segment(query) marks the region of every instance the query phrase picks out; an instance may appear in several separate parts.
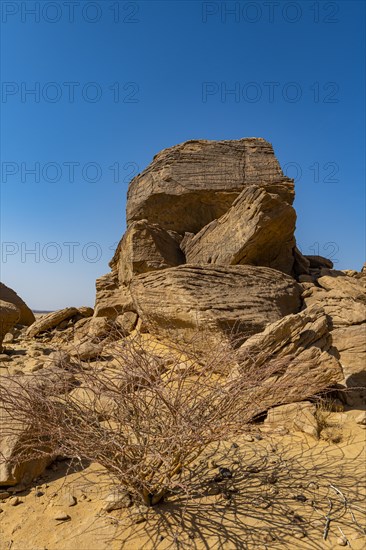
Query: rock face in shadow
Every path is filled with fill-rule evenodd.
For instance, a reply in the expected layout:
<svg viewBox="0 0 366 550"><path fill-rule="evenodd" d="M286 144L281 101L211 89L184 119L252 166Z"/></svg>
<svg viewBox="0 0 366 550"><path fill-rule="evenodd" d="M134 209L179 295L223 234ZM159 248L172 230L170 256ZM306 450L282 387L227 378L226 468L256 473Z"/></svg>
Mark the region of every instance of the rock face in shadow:
<svg viewBox="0 0 366 550"><path fill-rule="evenodd" d="M3 283L0 282L0 300L14 304L18 309L20 313L17 323L28 326L32 324L35 320L35 317L32 311L22 299L18 295L15 291L8 287Z"/></svg>
<svg viewBox="0 0 366 550"><path fill-rule="evenodd" d="M167 338L189 340L198 329L206 331L208 336L220 336L240 333L242 340L263 330L268 323L275 321L288 314L299 311L301 306L299 285L290 277L280 272L266 267L238 266L183 265L178 267L138 276L133 279L131 289L138 315L145 321L150 332L158 336L166 336Z"/></svg>

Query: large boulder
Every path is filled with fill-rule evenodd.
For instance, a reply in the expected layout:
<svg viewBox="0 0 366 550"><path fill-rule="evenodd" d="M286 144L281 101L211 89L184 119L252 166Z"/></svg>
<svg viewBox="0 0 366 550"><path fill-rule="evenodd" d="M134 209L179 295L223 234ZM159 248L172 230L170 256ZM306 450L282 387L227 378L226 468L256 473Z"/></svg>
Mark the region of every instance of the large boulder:
<svg viewBox="0 0 366 550"><path fill-rule="evenodd" d="M48 314L44 315L29 327L27 331L26 335L30 337L34 337L46 331L54 329L58 325L63 322L79 314L78 308L73 307L70 307L52 312Z"/></svg>
<svg viewBox="0 0 366 550"><path fill-rule="evenodd" d="M256 398L264 410L280 404L301 401L325 389L332 387L343 380L343 373L339 361L330 353L331 341L327 317L321 308L313 307L294 315L289 315L268 325L263 332L254 335L244 342L237 351L237 365L231 374L234 378L247 371L268 372L268 378L265 385L259 388Z"/></svg>
<svg viewBox="0 0 366 550"><path fill-rule="evenodd" d="M111 268L117 270L119 283L128 285L134 275L180 265L185 262L184 255L179 246L181 238L177 233L165 231L156 224L150 224L145 220L140 220L131 224L119 244L113 258L110 263Z"/></svg>
<svg viewBox="0 0 366 550"><path fill-rule="evenodd" d="M129 186L127 206L127 221L128 227L133 221L146 219L151 223L156 223L164 229L176 231L181 234L188 232L196 233L207 224L220 217L228 210L235 199L246 186L252 184L265 187L268 192L279 194L284 200L291 204L294 197L293 180L285 177L275 156L271 144L260 138L248 138L239 140L227 141L192 140L164 150L155 156L151 164L140 174L133 179Z"/></svg>
<svg viewBox="0 0 366 550"><path fill-rule="evenodd" d="M249 186L244 189L228 211L220 218L211 222L190 240L185 247L187 263L229 265L246 264L266 266L291 274L293 269L295 240L294 236L296 217L295 209L278 195L269 193L263 188L256 186Z"/></svg>
<svg viewBox="0 0 366 550"><path fill-rule="evenodd" d="M323 351L329 350L332 344L331 337L329 331L329 321L323 309L317 306L313 306L298 313L288 315L268 325L261 333L254 335L244 343L237 351L237 360L241 363L245 363L251 357L255 358L256 364L260 367L266 363L270 358L282 358L290 355L297 356L305 350L311 347L315 346Z"/></svg>
<svg viewBox="0 0 366 550"><path fill-rule="evenodd" d="M252 335L263 330L267 324L273 322L290 313L298 312L301 306L299 285L290 277L278 271L265 267L241 266L182 265L178 267L144 274L133 278L131 285L131 291L137 312L152 334L169 338L190 341L199 329L204 330L215 339L237 334L242 341Z"/></svg>
<svg viewBox="0 0 366 550"><path fill-rule="evenodd" d="M2 343L5 335L10 331L19 320L20 316L20 312L18 308L12 303L0 300L0 352L2 348Z"/></svg>
<svg viewBox="0 0 366 550"><path fill-rule="evenodd" d="M35 317L32 311L22 299L18 295L15 291L8 287L3 283L0 282L0 300L14 304L18 309L20 313L18 323L24 325L29 326L35 321Z"/></svg>

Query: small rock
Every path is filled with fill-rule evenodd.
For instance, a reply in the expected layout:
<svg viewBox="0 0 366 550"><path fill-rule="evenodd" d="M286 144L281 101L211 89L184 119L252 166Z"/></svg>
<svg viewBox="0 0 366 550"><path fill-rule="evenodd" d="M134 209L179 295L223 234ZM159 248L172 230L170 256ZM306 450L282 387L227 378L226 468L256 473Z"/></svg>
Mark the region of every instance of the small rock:
<svg viewBox="0 0 366 550"><path fill-rule="evenodd" d="M18 498L20 497L13 497L11 498L10 498L8 502L11 506L15 506L19 505L22 501Z"/></svg>
<svg viewBox="0 0 366 550"><path fill-rule="evenodd" d="M34 366L33 366L30 368L30 372L35 372L40 370L43 369L43 363L41 362L36 363Z"/></svg>
<svg viewBox="0 0 366 550"><path fill-rule="evenodd" d="M4 512L4 511L0 506L0 514Z"/></svg>
<svg viewBox="0 0 366 550"><path fill-rule="evenodd" d="M7 491L0 491L0 500L4 500L8 498L10 495L11 494Z"/></svg>
<svg viewBox="0 0 366 550"><path fill-rule="evenodd" d="M341 537L337 538L337 544L340 546L346 546L348 545L348 541L346 537Z"/></svg>
<svg viewBox="0 0 366 550"><path fill-rule="evenodd" d="M0 355L0 362L7 362L11 361L11 357L3 353L1 354Z"/></svg>
<svg viewBox="0 0 366 550"><path fill-rule="evenodd" d="M253 436L249 434L247 434L243 436L243 439L248 442L253 442L254 440Z"/></svg>
<svg viewBox="0 0 366 550"><path fill-rule="evenodd" d="M108 494L105 500L105 504L102 509L107 512L111 512L111 511L129 507L133 504L130 496L128 492L122 489L117 489Z"/></svg>
<svg viewBox="0 0 366 550"><path fill-rule="evenodd" d="M145 522L147 519L148 507L143 505L139 505L141 506L135 506L133 510L131 512L131 516L133 523L137 524Z"/></svg>
<svg viewBox="0 0 366 550"><path fill-rule="evenodd" d="M294 495L293 498L295 500L301 502L305 502L307 501L307 497L305 495L299 494L298 495Z"/></svg>
<svg viewBox="0 0 366 550"><path fill-rule="evenodd" d="M366 411L363 412L357 416L355 420L357 424L362 425L366 425Z"/></svg>
<svg viewBox="0 0 366 550"><path fill-rule="evenodd" d="M3 343L9 343L13 342L14 338L14 335L12 333L7 333L4 337L3 339Z"/></svg>
<svg viewBox="0 0 366 550"><path fill-rule="evenodd" d="M231 449L235 450L233 449L238 449L239 447L239 445L238 444L234 442L233 444L232 442Z"/></svg>
<svg viewBox="0 0 366 550"><path fill-rule="evenodd" d="M292 531L293 536L298 539L301 539L306 537L306 532L301 529L296 529Z"/></svg>
<svg viewBox="0 0 366 550"><path fill-rule="evenodd" d="M35 497L39 497L37 498L44 496L45 493L43 491L39 490L38 489L35 493Z"/></svg>
<svg viewBox="0 0 366 550"><path fill-rule="evenodd" d="M58 521L67 521L71 519L69 515L66 512L62 511L58 511L54 513L53 519L54 519Z"/></svg>
<svg viewBox="0 0 366 550"><path fill-rule="evenodd" d="M66 493L61 496L58 502L59 505L71 507L76 505L77 504L77 500L75 496L70 493Z"/></svg>

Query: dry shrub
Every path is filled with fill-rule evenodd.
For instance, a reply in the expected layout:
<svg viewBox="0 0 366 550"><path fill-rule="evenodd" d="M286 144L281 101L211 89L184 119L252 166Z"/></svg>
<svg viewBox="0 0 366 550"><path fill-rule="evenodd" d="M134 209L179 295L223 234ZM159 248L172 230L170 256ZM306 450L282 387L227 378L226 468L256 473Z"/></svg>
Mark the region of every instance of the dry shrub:
<svg viewBox="0 0 366 550"><path fill-rule="evenodd" d="M286 403L296 381L294 377L284 377L273 392L273 383L294 359L290 357L270 361L258 368L254 360L233 377L227 375L236 361L232 347L222 343L213 347L204 355L195 352L194 341L190 346L147 344L142 335L110 343L108 350L111 360L89 365L87 370L81 361L75 376L80 387L71 391L59 390L69 365L57 371L59 380L43 386L26 383L24 377L12 377L11 384L0 381L0 404L13 419L30 427L32 436L20 445L13 460L20 462L38 457L46 441L53 457L58 455L100 463L112 475L117 485L124 487L135 500L151 505L160 501L168 491L188 491L183 472L210 444L231 438L250 429L253 420L270 406ZM15 423L8 428L14 430ZM201 342L196 349L202 349Z"/></svg>

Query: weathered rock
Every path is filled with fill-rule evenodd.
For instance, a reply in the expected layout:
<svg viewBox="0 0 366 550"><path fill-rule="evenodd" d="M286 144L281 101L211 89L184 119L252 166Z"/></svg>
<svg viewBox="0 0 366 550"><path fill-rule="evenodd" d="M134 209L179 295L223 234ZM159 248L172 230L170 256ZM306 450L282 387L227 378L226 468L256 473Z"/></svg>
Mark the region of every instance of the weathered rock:
<svg viewBox="0 0 366 550"><path fill-rule="evenodd" d="M299 249L295 245L293 252L294 259L294 263L293 267L294 275L297 277L301 275L308 274L310 273L310 263L308 259L301 253Z"/></svg>
<svg viewBox="0 0 366 550"><path fill-rule="evenodd" d="M14 326L18 321L20 316L20 312L18 308L12 303L0 300L0 352L2 348L3 338Z"/></svg>
<svg viewBox="0 0 366 550"><path fill-rule="evenodd" d="M203 227L226 212L244 187L253 183L266 188L268 192L280 194L286 202L292 203L294 197L293 180L284 177L271 145L261 138L248 138L234 141L218 141L192 140L164 150L154 157L153 162L140 174L133 179L128 189L127 214L128 227L133 221L144 219L157 224L164 229L176 231L181 234L188 232L196 233Z"/></svg>
<svg viewBox="0 0 366 550"><path fill-rule="evenodd" d="M291 274L294 260L293 251L295 244L294 234L296 218L295 210L278 195L270 194L263 188L255 186L249 186L244 189L228 211L220 218L213 221L205 227L186 244L185 249L187 262L194 264L206 264L231 265L246 264L266 266Z"/></svg>
<svg viewBox="0 0 366 550"><path fill-rule="evenodd" d="M103 344L99 343L95 343L91 341L84 341L78 345L70 347L69 350L70 355L82 361L86 360L90 360L98 358L101 354L103 349Z"/></svg>
<svg viewBox="0 0 366 550"><path fill-rule="evenodd" d="M129 311L133 310L133 302L128 287L119 284L117 271L113 271L97 279L96 284L96 300L94 310L94 317L106 317L112 319L114 319L125 311Z"/></svg>
<svg viewBox="0 0 366 550"><path fill-rule="evenodd" d="M302 402L294 403L283 405L273 408L268 411L265 423L266 424L278 426L282 426L290 430L304 432L318 439L319 431L319 427L316 415L316 406L307 400Z"/></svg>
<svg viewBox="0 0 366 550"><path fill-rule="evenodd" d="M84 318L88 318L93 316L94 312L94 309L90 307L86 306L83 306L78 308L78 313Z"/></svg>
<svg viewBox="0 0 366 550"><path fill-rule="evenodd" d="M113 321L107 317L93 317L83 320L82 320L75 324L74 331L74 340L75 344L79 344L84 341L91 341L97 343L109 337L115 325L114 321Z"/></svg>
<svg viewBox="0 0 366 550"><path fill-rule="evenodd" d="M121 240L117 248L114 256L110 263L111 269L117 271L120 285L127 285L131 280L133 276L143 273L162 269L179 265L185 262L184 255L180 249L179 244L181 237L173 232L168 232L161 228L156 224L150 224L145 220L141 220L132 223Z"/></svg>
<svg viewBox="0 0 366 550"><path fill-rule="evenodd" d="M108 494L105 499L105 503L102 509L107 512L124 508L128 508L132 505L132 501L131 497L127 491L123 489L116 489Z"/></svg>
<svg viewBox="0 0 366 550"><path fill-rule="evenodd" d="M65 351L60 349L51 353L48 357L47 365L48 367L52 366L57 368L66 369L69 367L71 360L70 354Z"/></svg>
<svg viewBox="0 0 366 550"><path fill-rule="evenodd" d="M343 375L339 361L327 351L330 347L330 338L327 317L320 308L314 307L294 315L289 315L267 326L262 333L252 336L237 350L237 358L238 366L234 368L231 376L235 378L241 375L247 370L254 369L259 372L264 369L266 384L262 385L252 396L263 410L276 405L300 401L342 381Z"/></svg>
<svg viewBox="0 0 366 550"><path fill-rule="evenodd" d="M359 279L347 276L343 272L327 270L328 275L322 276L317 280L318 287L313 287L307 290L303 295L304 301L306 306L317 304L322 307L331 319L334 328L342 327L362 323L366 321L366 304L365 281L361 278Z"/></svg>
<svg viewBox="0 0 366 550"><path fill-rule="evenodd" d="M346 387L362 387L366 389L366 323L334 329L331 333L332 340L332 344L334 348L334 353L341 362L345 380Z"/></svg>
<svg viewBox="0 0 366 550"><path fill-rule="evenodd" d="M300 287L292 278L278 271L265 267L239 266L215 267L208 265L202 266L184 265L178 267L141 275L134 278L131 285L131 290L137 311L152 334L178 339L189 340L200 328L220 338L233 333L240 334L242 341L252 335L263 330L266 325L300 309Z"/></svg>
<svg viewBox="0 0 366 550"><path fill-rule="evenodd" d="M131 333L133 331L136 326L138 320L138 316L136 313L132 312L125 312L124 314L120 315L116 318L116 322L118 326L119 327L120 327L123 334L127 335Z"/></svg>
<svg viewBox="0 0 366 550"><path fill-rule="evenodd" d="M270 324L260 333L253 336L240 347L237 352L237 360L246 362L248 356L254 357L258 367L266 363L269 359L280 358L288 356L296 356L309 347L315 346L323 350L328 350L331 346L331 337L329 333L329 322L323 309L317 306L313 306L295 314L288 315Z"/></svg>
<svg viewBox="0 0 366 550"><path fill-rule="evenodd" d="M322 256L316 255L306 255L305 257L309 262L310 266L308 266L312 269L318 269L325 268L332 269L333 267L333 262L329 259Z"/></svg>
<svg viewBox="0 0 366 550"><path fill-rule="evenodd" d="M51 330L58 326L62 322L78 314L78 310L74 307L69 307L63 309L52 312L43 316L31 325L28 329L26 334L30 337L34 337L45 331Z"/></svg>
<svg viewBox="0 0 366 550"><path fill-rule="evenodd" d="M60 510L59 510L54 513L53 518L58 521L68 521L71 519L69 515L64 511Z"/></svg>
<svg viewBox="0 0 366 550"><path fill-rule="evenodd" d="M25 325L29 326L36 320L32 311L26 304L18 295L15 291L8 287L4 284L0 282L0 300L14 304L17 308L19 310L20 314L18 321L19 324Z"/></svg>

